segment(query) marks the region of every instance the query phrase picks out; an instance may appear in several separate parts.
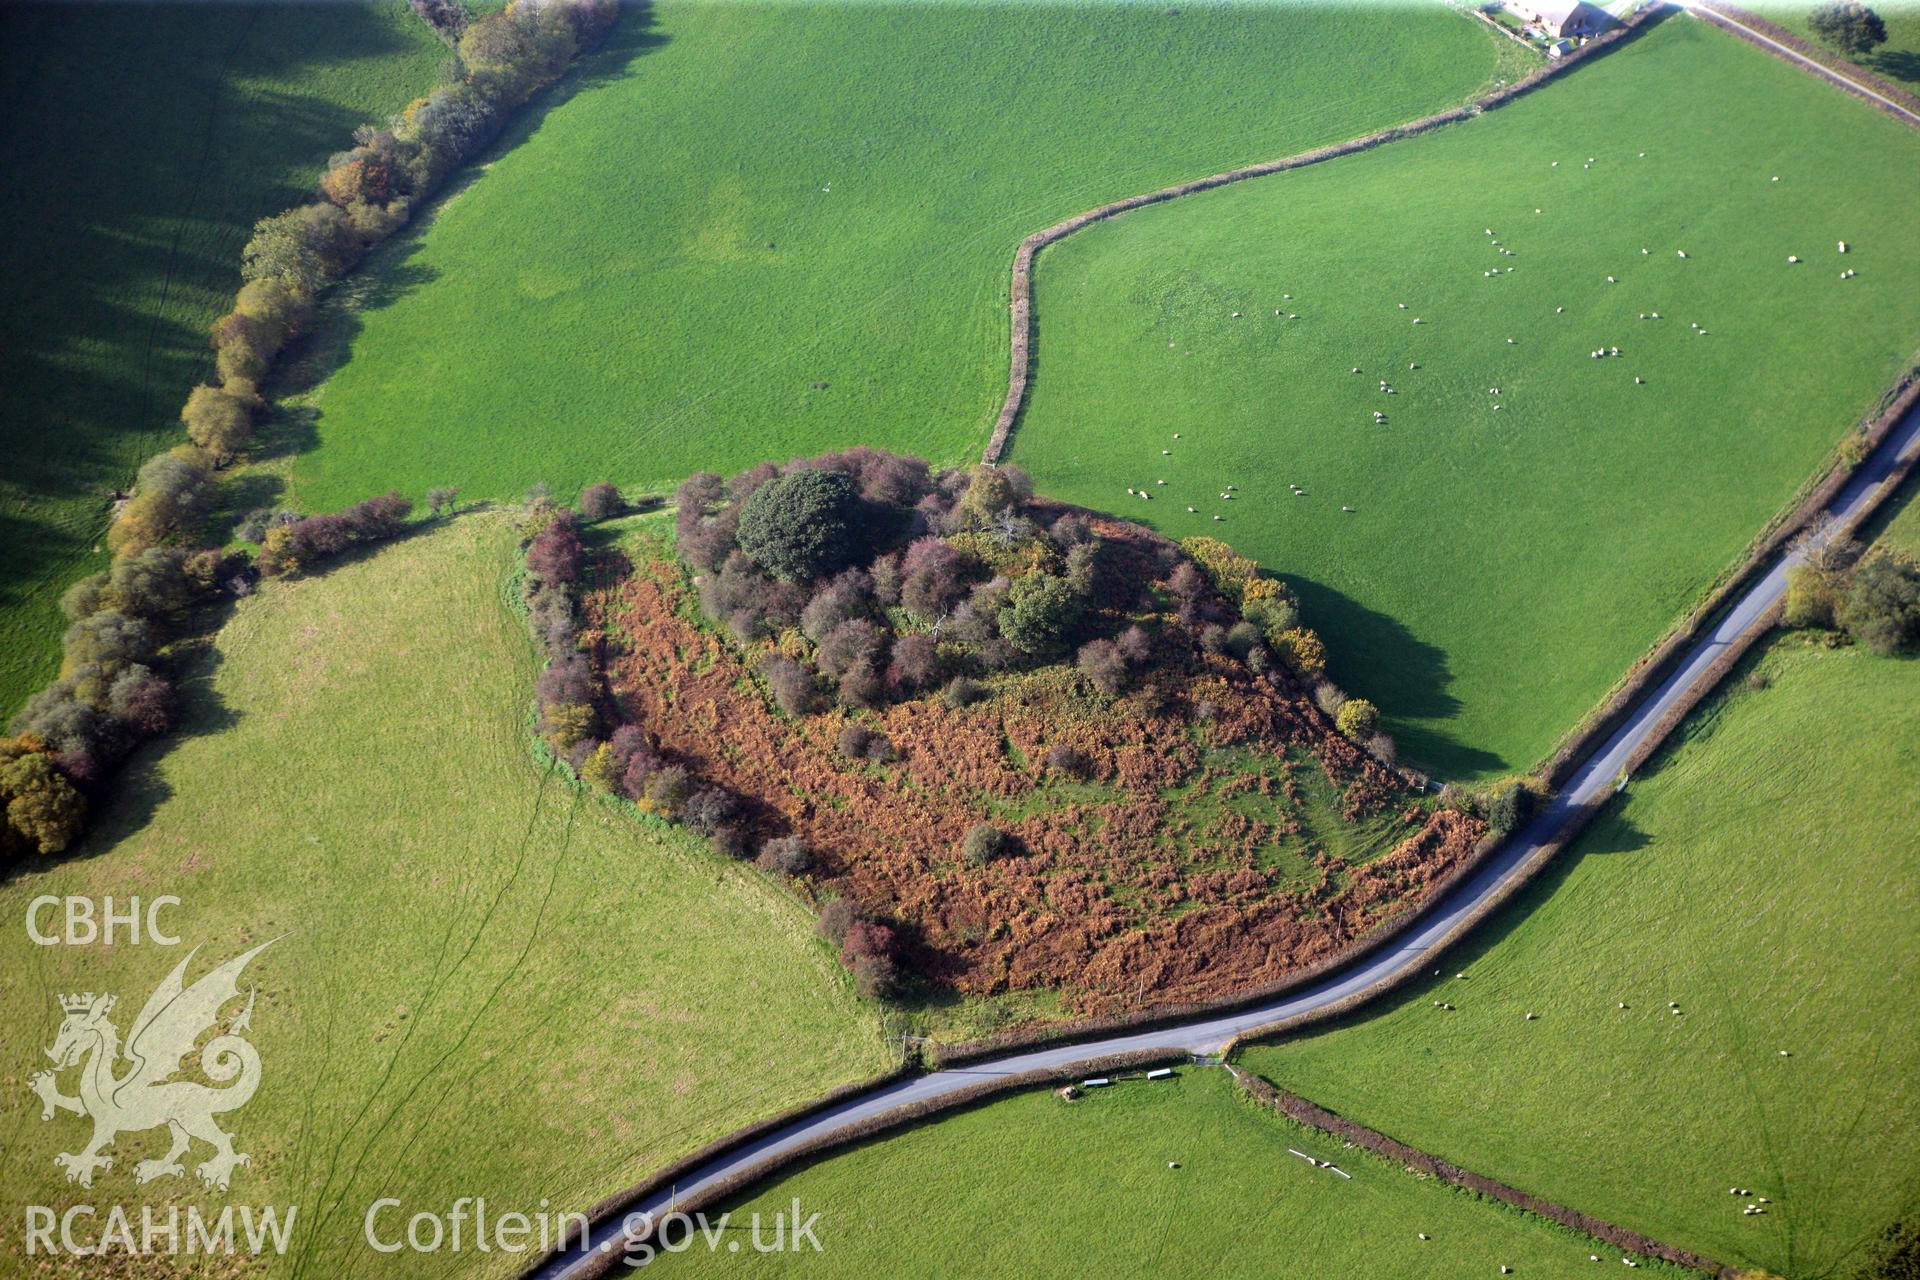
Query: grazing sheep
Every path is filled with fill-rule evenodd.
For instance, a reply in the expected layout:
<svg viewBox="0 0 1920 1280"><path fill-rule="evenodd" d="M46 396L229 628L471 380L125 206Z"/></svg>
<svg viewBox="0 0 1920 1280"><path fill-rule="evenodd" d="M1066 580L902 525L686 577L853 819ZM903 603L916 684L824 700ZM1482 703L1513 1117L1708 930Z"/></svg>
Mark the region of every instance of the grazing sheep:
<svg viewBox="0 0 1920 1280"><path fill-rule="evenodd" d="M1167 449L1162 449L1162 456L1170 456L1171 451Z"/></svg>
<svg viewBox="0 0 1920 1280"><path fill-rule="evenodd" d="M1677 255L1679 258L1686 259L1688 255L1685 250L1677 250Z"/></svg>
<svg viewBox="0 0 1920 1280"><path fill-rule="evenodd" d="M1163 486L1167 484L1167 480L1161 479L1156 481L1156 485Z"/></svg>
<svg viewBox="0 0 1920 1280"><path fill-rule="evenodd" d="M1216 522L1223 521L1224 517L1220 515L1216 514L1211 518Z"/></svg>
<svg viewBox="0 0 1920 1280"><path fill-rule="evenodd" d="M1847 241L1842 240L1837 242L1837 251L1841 254L1846 254L1848 251Z"/></svg>
<svg viewBox="0 0 1920 1280"><path fill-rule="evenodd" d="M1242 313L1236 311L1231 313L1231 318L1241 318Z"/></svg>
<svg viewBox="0 0 1920 1280"><path fill-rule="evenodd" d="M1419 367L1417 363L1410 363L1408 367L1410 371L1413 370L1417 370Z"/></svg>
<svg viewBox="0 0 1920 1280"><path fill-rule="evenodd" d="M1506 342L1510 345L1516 345L1516 339L1509 337Z"/></svg>
<svg viewBox="0 0 1920 1280"><path fill-rule="evenodd" d="M1610 275L1606 277L1606 283L1612 284L1617 282L1615 278Z"/></svg>
<svg viewBox="0 0 1920 1280"><path fill-rule="evenodd" d="M1412 319L1411 323L1417 325L1423 322L1418 316Z"/></svg>
<svg viewBox="0 0 1920 1280"><path fill-rule="evenodd" d="M1186 509L1188 513L1197 513L1197 508L1189 505Z"/></svg>
<svg viewBox="0 0 1920 1280"><path fill-rule="evenodd" d="M1564 313L1564 306L1557 306L1555 309L1556 314L1560 314Z"/></svg>
<svg viewBox="0 0 1920 1280"><path fill-rule="evenodd" d="M1340 510L1344 513L1352 513L1356 509L1343 505Z"/></svg>
<svg viewBox="0 0 1920 1280"><path fill-rule="evenodd" d="M1796 255L1789 255L1787 259L1789 264L1796 264L1800 261Z"/></svg>
<svg viewBox="0 0 1920 1280"><path fill-rule="evenodd" d="M1361 373L1362 371L1360 367L1354 367L1351 369L1351 373L1356 375Z"/></svg>
<svg viewBox="0 0 1920 1280"><path fill-rule="evenodd" d="M1634 380L1635 385L1643 385L1643 379L1637 375Z"/></svg>

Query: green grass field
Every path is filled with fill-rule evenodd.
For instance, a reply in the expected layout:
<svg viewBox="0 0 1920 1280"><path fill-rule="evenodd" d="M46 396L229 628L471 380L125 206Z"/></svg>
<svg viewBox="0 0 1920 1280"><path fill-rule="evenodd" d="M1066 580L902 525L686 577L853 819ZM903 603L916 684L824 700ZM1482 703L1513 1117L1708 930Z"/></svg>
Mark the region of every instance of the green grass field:
<svg viewBox="0 0 1920 1280"><path fill-rule="evenodd" d="M1912 783L1920 763L1920 664L1850 649L1830 652L1788 635L1733 677L1735 690L1696 714L1672 746L1562 859L1445 961L1445 976L1417 984L1349 1025L1243 1054L1244 1065L1347 1116L1506 1182L1729 1262L1795 1277L1851 1276L1869 1237L1920 1205L1920 987L1913 913L1920 907L1920 797ZM1746 1218L1731 1186L1771 1198L1767 1215ZM1749 670L1771 682L1762 690L1743 683Z"/></svg>
<svg viewBox="0 0 1920 1280"><path fill-rule="evenodd" d="M1920 475L1907 481L1900 492L1893 495L1862 534L1862 538L1870 538L1874 543L1920 559Z"/></svg>
<svg viewBox="0 0 1920 1280"><path fill-rule="evenodd" d="M864 442L957 462L977 453L1006 379L1006 277L1020 237L1090 205L1176 180L1365 131L1464 98L1508 57L1478 24L1437 4L1387 10L1276 4L1075 3L1033 4L755 3L667 0L647 19L630 13L569 100L530 120L480 181L448 202L427 232L392 245L373 264L376 300L351 318L348 359L318 394L317 448L296 461L293 492L305 508L336 507L375 486L459 483L469 494L517 497L529 482L546 478L563 494L590 480L669 485L688 473Z"/></svg>
<svg viewBox="0 0 1920 1280"><path fill-rule="evenodd" d="M1920 4L1905 3L1870 5L1881 16L1887 28L1888 41L1857 60L1860 65L1911 89L1920 88ZM1811 3L1787 4L1768 1L1749 6L1754 12L1816 44L1822 43L1812 32L1806 21L1815 6Z"/></svg>
<svg viewBox="0 0 1920 1280"><path fill-rule="evenodd" d="M1161 205L1097 225L1042 253L1037 272L1038 375L1012 454L1052 494L1147 516L1172 535L1218 534L1296 584L1308 619L1327 634L1335 680L1379 703L1405 755L1447 777L1483 776L1532 766L1675 620L1807 479L1920 343L1920 223L1905 214L1920 189L1920 135L1691 18L1676 17L1562 82L1467 124L1365 154ZM1125 492L1169 480L1150 507Z"/></svg>
<svg viewBox="0 0 1920 1280"><path fill-rule="evenodd" d="M744 1272L859 1277L899 1273L904 1259L915 1276L998 1277L1172 1274L1216 1276L1449 1277L1496 1275L1504 1264L1521 1276L1570 1277L1589 1275L1591 1253L1612 1262L1621 1254L1546 1222L1403 1171L1245 1101L1224 1070L1188 1068L1176 1082L1129 1081L1066 1105L1046 1090L1014 1096L870 1142L776 1178L745 1198L709 1211L709 1221L732 1214L724 1242L711 1252L701 1240L668 1261L676 1274L729 1275ZM772 1240L773 1214L790 1210L796 1197L805 1216L818 1211L820 1253L754 1255L750 1215L762 1214L762 1241ZM1303 1163L1289 1147L1332 1161L1353 1175L1351 1182ZM1680 1275L1664 1267L1642 1267L1652 1274Z"/></svg>
<svg viewBox="0 0 1920 1280"><path fill-rule="evenodd" d="M10 4L0 10L0 38L10 54L0 97L0 149L8 158L0 205L0 383L8 388L0 416L0 718L52 673L58 661L58 594L74 579L103 566L107 498L148 455L182 438L177 414L189 388L212 369L205 330L239 287L239 251L254 220L299 201L331 153L350 145L353 127L396 110L432 84L447 51L402 1L185 4Z"/></svg>
<svg viewBox="0 0 1920 1280"><path fill-rule="evenodd" d="M254 1165L236 1173L234 1203L297 1205L299 1254L270 1270L318 1276L366 1275L377 1259L361 1241L361 1215L381 1195L441 1212L459 1195L484 1195L499 1209L580 1208L737 1126L884 1068L886 1055L872 1007L859 1004L804 909L758 873L715 856L689 835L644 825L536 767L528 745L532 645L506 599L515 546L503 519L470 515L316 579L272 587L244 603L217 637L188 737L135 767L90 843L70 859L0 884L0 1008L10 1054L0 1093L0 1203L158 1203L193 1191L166 1181L135 1189L132 1164L164 1150L164 1134L126 1135L90 1193L64 1183L51 1158L84 1142L86 1123L70 1114L44 1125L25 1082L59 1023L56 992L113 990L122 1034L154 985L197 943L199 969L281 934L248 972L261 985L253 1037L265 1065L260 1093L227 1121ZM183 946L33 947L22 928L28 900L42 894L180 896L168 918ZM413 1256L386 1275L515 1275L513 1257ZM15 1214L0 1253L0 1273L13 1274L20 1238Z"/></svg>

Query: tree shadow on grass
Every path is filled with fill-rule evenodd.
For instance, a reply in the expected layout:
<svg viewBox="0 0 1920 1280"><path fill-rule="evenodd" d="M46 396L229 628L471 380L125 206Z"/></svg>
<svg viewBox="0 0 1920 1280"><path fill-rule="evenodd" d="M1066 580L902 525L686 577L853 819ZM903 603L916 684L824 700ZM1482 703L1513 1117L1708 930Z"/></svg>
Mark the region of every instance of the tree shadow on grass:
<svg viewBox="0 0 1920 1280"><path fill-rule="evenodd" d="M1291 572L1283 577L1300 599L1303 621L1324 636L1329 654L1328 676L1350 693L1373 700L1387 719L1403 759L1440 777L1481 776L1511 767L1501 757L1455 739L1436 725L1458 714L1463 704L1447 691L1453 679L1446 651L1422 640L1397 619L1366 606L1325 583Z"/></svg>
<svg viewBox="0 0 1920 1280"><path fill-rule="evenodd" d="M1920 85L1920 53L1906 50L1882 52L1872 60L1871 67L1880 74L1901 83L1910 88Z"/></svg>
<svg viewBox="0 0 1920 1280"><path fill-rule="evenodd" d="M623 79L635 59L668 43L668 37L655 31L651 4L628 5L605 42L514 116L495 140L461 166L409 225L373 249L351 275L328 291L308 333L279 361L267 389L273 397L301 396L320 386L352 358L353 348L362 331L364 314L386 308L439 277L437 269L414 260L442 210L485 176L492 163L536 134L552 111L582 93ZM317 430L303 437L288 437L279 442L282 452L305 452L319 443Z"/></svg>

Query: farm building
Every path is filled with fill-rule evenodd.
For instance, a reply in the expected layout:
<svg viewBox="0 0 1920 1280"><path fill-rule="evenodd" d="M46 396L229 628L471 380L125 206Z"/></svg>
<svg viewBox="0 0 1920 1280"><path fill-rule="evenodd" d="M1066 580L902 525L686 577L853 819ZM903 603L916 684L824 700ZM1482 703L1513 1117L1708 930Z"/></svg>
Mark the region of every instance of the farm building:
<svg viewBox="0 0 1920 1280"><path fill-rule="evenodd" d="M1560 39L1554 41L1545 48L1546 56L1551 59L1558 59L1565 56L1575 48L1573 41L1566 39Z"/></svg>
<svg viewBox="0 0 1920 1280"><path fill-rule="evenodd" d="M1595 34L1608 25L1609 19L1604 12L1586 0L1509 0L1508 8L1528 22L1537 26L1554 39Z"/></svg>

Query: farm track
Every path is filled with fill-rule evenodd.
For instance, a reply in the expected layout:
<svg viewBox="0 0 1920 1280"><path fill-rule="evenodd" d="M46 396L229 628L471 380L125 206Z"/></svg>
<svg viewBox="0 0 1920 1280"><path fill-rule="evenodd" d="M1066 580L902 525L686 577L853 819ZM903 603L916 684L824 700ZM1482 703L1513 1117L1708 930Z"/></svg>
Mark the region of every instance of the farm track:
<svg viewBox="0 0 1920 1280"><path fill-rule="evenodd" d="M645 1214L648 1225L673 1208L691 1209L748 1187L790 1164L948 1108L1106 1064L1222 1054L1244 1039L1298 1030L1376 998L1414 976L1521 889L1579 831L1746 649L1770 628L1785 592L1787 571L1802 552L1790 549L1728 603L1717 624L1694 640L1669 675L1634 698L1631 709L1568 777L1542 812L1370 950L1364 942L1347 963L1237 1009L1204 1011L1164 1025L1018 1050L917 1076L898 1076L833 1096L793 1119L745 1129L659 1177L597 1206L592 1234L579 1250L549 1256L525 1273L531 1280L586 1280L618 1270L628 1219ZM1620 42L1671 8L1660 4L1634 15L1626 26L1560 62L1474 103L1339 144L1203 178L1098 207L1027 237L1016 252L1011 300L1013 322L1007 395L982 458L990 464L1000 460L1024 404L1031 356L1031 277L1038 250L1093 222L1163 201L1369 149L1466 119L1511 100ZM1855 528L1920 460L1920 404L1910 407L1824 509L1832 518L1815 540ZM1795 53L1796 62L1850 90L1862 87Z"/></svg>

